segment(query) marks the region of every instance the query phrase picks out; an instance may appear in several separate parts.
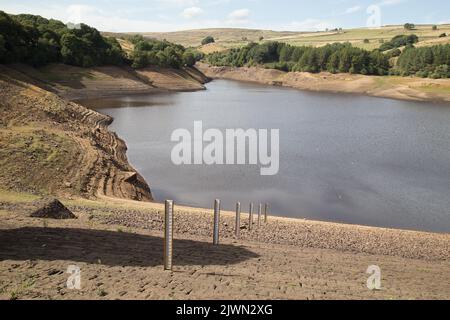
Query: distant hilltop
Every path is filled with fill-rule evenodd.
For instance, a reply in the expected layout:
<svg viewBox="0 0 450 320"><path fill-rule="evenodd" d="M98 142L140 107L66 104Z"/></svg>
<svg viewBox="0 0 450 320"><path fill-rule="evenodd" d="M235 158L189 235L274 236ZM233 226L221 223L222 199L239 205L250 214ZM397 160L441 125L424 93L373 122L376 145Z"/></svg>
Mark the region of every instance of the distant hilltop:
<svg viewBox="0 0 450 320"><path fill-rule="evenodd" d="M349 42L353 45L364 49L371 50L378 48L383 41L387 41L396 35L409 34L415 34L419 37L421 45L429 45L450 43L450 37L444 38L439 38L443 33L450 34L450 24L436 25L436 30L431 23L424 25L415 25L412 30L405 29L403 25L390 25L384 26L378 29L361 28L349 29L333 29L321 31L278 31L249 29L227 28L219 28L188 30L172 32L152 32L130 33L103 33L106 35L112 35L119 37L134 34L141 34L146 37L162 40L162 39L188 47L200 47L203 39L208 36L212 36L215 40L214 46L218 50L242 46L250 42L278 41L294 45L323 46L330 43L339 42Z"/></svg>

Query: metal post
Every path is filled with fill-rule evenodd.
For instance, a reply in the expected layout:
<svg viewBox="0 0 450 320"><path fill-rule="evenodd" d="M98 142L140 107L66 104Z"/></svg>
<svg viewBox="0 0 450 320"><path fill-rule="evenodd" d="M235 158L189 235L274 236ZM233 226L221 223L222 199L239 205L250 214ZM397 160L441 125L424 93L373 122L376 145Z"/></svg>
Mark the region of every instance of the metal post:
<svg viewBox="0 0 450 320"><path fill-rule="evenodd" d="M220 213L220 200L216 199L215 201L214 210L214 222L213 239L213 243L214 245L218 245L219 243L219 231Z"/></svg>
<svg viewBox="0 0 450 320"><path fill-rule="evenodd" d="M258 224L258 228L260 228L261 224L261 219L262 209L262 205L260 202L258 210L258 218L257 222Z"/></svg>
<svg viewBox="0 0 450 320"><path fill-rule="evenodd" d="M240 238L240 220L241 210L241 206L240 202L237 202L236 207L236 215L235 228L235 232L236 238Z"/></svg>
<svg viewBox="0 0 450 320"><path fill-rule="evenodd" d="M253 205L254 207L253 203L250 203L249 214L249 231L253 230L252 229L253 221Z"/></svg>
<svg viewBox="0 0 450 320"><path fill-rule="evenodd" d="M268 218L267 213L268 215L268 210L269 204L267 203L266 202L265 207L264 213L265 223L267 223Z"/></svg>
<svg viewBox="0 0 450 320"><path fill-rule="evenodd" d="M164 270L172 270L173 264L172 266L173 246L173 200L165 200L165 221L164 244Z"/></svg>

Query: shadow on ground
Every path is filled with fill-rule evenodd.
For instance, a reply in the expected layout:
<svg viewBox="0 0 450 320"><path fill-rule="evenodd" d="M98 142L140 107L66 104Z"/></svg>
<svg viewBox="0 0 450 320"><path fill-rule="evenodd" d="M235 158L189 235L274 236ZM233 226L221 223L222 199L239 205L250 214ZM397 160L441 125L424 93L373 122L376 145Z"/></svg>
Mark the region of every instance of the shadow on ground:
<svg viewBox="0 0 450 320"><path fill-rule="evenodd" d="M110 266L157 266L163 264L163 238L130 233L88 229L24 227L16 229L0 230L0 261L7 260L65 260L89 263L98 263ZM240 263L246 260L259 257L259 255L242 247L230 245L224 245L214 246L208 243L196 241L174 239L174 264L182 266L193 265L227 265Z"/></svg>

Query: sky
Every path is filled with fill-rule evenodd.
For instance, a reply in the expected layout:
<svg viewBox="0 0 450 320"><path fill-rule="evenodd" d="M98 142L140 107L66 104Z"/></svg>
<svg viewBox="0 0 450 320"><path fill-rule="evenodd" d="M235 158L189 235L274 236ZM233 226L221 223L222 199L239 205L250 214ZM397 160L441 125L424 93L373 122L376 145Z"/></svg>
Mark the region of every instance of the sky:
<svg viewBox="0 0 450 320"><path fill-rule="evenodd" d="M0 0L0 10L13 14L24 13L36 14L48 18L52 18L67 22L88 24L102 31L121 32L163 32L192 29L225 27L263 29L291 31L318 31L335 28L352 28L378 25L401 24L408 22L419 24L437 24L450 22L450 0L444 0L324 0L175 0L80 0L74 1L62 0L54 1L24 0L17 1L7 0Z"/></svg>

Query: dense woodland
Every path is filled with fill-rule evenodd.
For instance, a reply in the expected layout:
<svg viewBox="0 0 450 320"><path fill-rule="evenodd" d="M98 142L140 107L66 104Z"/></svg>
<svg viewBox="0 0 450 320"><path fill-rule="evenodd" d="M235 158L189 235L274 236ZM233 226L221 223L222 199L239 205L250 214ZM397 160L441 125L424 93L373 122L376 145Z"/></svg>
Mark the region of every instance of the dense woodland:
<svg viewBox="0 0 450 320"><path fill-rule="evenodd" d="M260 44L251 43L244 47L232 49L226 52L209 54L206 58L207 62L213 65L238 67L260 65L285 71L318 72L325 71L333 73L348 73L370 75L385 75L389 74L406 76L415 75L422 77L443 78L449 78L450 54L450 45L439 45L431 47L415 48L414 44L418 42L417 35L397 36L390 41L383 44L381 48L369 51L354 47L349 43L341 43L329 44L320 48L301 46L292 46L284 43L274 42L268 42ZM404 47L403 52L398 48Z"/></svg>
<svg viewBox="0 0 450 320"><path fill-rule="evenodd" d="M129 39L134 44L134 49L131 55L132 65L135 68L142 68L150 65L164 67L179 68L182 66L192 66L199 60L203 58L203 55L194 50L186 50L183 46L174 44L166 41L162 41L151 39L146 39L140 35L136 35Z"/></svg>
<svg viewBox="0 0 450 320"><path fill-rule="evenodd" d="M335 73L353 73L375 75L384 75L388 73L389 69L389 58L378 51L369 52L352 46L349 44L330 44L319 48L303 46L299 47L277 42L268 42L263 44L252 43L242 48L233 49L225 53L215 53L207 56L208 62L214 65L221 65L239 67L247 65L261 65L286 71L291 71L316 72L327 71Z"/></svg>
<svg viewBox="0 0 450 320"><path fill-rule="evenodd" d="M439 45L430 47L410 48L405 49L398 59L396 67L393 69L393 73L405 76L415 75L420 77L441 78L450 78L450 45Z"/></svg>
<svg viewBox="0 0 450 320"><path fill-rule="evenodd" d="M136 68L140 68L150 65L178 68L184 65L193 65L202 56L181 46L164 41L146 40L142 37L136 36L131 39L134 45L134 50L128 58L115 38L102 36L99 31L84 24L70 27L59 21L26 14L18 15L8 15L0 10L0 63L25 63L37 66L58 62L81 67L89 67L105 65L120 65L129 64Z"/></svg>
<svg viewBox="0 0 450 320"><path fill-rule="evenodd" d="M110 64L119 65L125 63L125 55L116 39L103 37L97 30L86 25L82 24L76 28L70 29L60 21L46 19L38 16L28 15L9 15L0 11L0 63L7 63L22 62L37 66L55 62L59 62L84 67Z"/></svg>

